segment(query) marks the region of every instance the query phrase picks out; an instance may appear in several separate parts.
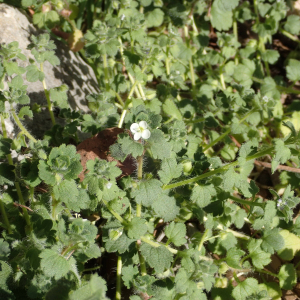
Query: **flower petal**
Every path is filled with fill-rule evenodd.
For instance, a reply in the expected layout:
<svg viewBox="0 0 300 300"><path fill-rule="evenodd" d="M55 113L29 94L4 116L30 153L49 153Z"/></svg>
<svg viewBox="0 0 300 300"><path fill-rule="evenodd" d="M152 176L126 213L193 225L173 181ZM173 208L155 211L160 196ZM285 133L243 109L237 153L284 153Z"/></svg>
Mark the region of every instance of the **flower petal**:
<svg viewBox="0 0 300 300"><path fill-rule="evenodd" d="M139 124L135 123L133 123L130 127L131 132L134 133L138 132L139 130Z"/></svg>
<svg viewBox="0 0 300 300"><path fill-rule="evenodd" d="M146 121L140 121L139 123L139 127L144 128L142 129L146 129L148 126Z"/></svg>
<svg viewBox="0 0 300 300"><path fill-rule="evenodd" d="M134 132L134 140L136 140L136 141L140 139L142 135L140 132L136 132L135 134Z"/></svg>
<svg viewBox="0 0 300 300"><path fill-rule="evenodd" d="M142 138L144 139L148 139L151 135L150 131L147 129L145 129L142 133Z"/></svg>

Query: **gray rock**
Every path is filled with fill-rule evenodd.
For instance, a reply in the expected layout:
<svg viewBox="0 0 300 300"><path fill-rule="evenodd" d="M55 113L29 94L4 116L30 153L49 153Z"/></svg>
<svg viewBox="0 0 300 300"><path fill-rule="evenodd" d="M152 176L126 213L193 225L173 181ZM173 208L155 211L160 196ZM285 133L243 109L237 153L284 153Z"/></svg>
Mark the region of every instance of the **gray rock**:
<svg viewBox="0 0 300 300"><path fill-rule="evenodd" d="M99 92L97 81L93 69L83 61L80 56L70 51L66 45L58 41L54 41L57 47L56 54L62 63L58 66L54 67L47 62L44 63L44 68L46 83L48 89L65 84L69 87L68 97L69 103L72 109L87 112L89 111L85 98L88 94ZM17 41L22 52L28 58L33 58L29 50L26 49L30 42L30 36L42 33L34 27L29 21L27 17L17 9L5 4L0 4L0 44L6 44ZM44 132L52 127L49 112L46 110L40 114L35 114L33 119L26 118L25 125L32 135L38 139L43 137ZM31 104L36 103L43 105L47 104L42 83L38 81L33 83L27 82L23 75L24 84L28 85L28 95L31 100ZM7 131L13 138L18 131L14 122L7 121ZM19 65L24 67L30 63L21 61Z"/></svg>

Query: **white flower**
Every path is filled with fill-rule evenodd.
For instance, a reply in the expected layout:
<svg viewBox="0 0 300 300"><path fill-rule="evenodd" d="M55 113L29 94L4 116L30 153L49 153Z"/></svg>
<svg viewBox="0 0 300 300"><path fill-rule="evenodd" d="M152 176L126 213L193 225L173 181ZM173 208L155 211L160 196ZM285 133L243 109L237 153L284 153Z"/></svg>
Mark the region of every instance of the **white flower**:
<svg viewBox="0 0 300 300"><path fill-rule="evenodd" d="M125 15L123 13L120 18L122 22L125 18Z"/></svg>
<svg viewBox="0 0 300 300"><path fill-rule="evenodd" d="M107 189L110 189L112 187L112 183L110 182L109 181L106 185Z"/></svg>
<svg viewBox="0 0 300 300"><path fill-rule="evenodd" d="M149 138L151 134L149 130L147 128L148 126L146 122L145 121L141 121L138 123L133 123L130 127L131 132L134 134L134 140L139 140L140 138L147 139Z"/></svg>

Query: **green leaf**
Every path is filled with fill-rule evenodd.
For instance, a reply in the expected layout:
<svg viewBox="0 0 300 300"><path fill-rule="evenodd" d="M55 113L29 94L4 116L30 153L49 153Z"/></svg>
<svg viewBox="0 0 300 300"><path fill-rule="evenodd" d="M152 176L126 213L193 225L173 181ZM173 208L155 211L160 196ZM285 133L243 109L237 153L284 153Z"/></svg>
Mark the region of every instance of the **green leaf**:
<svg viewBox="0 0 300 300"><path fill-rule="evenodd" d="M169 197L168 195L162 194L160 196L156 198L154 202L152 203L152 207L158 216L164 219L165 222L168 222L174 219L179 213L179 208L176 204L176 201L174 197Z"/></svg>
<svg viewBox="0 0 300 300"><path fill-rule="evenodd" d="M162 24L164 17L164 13L161 9L157 8L155 8L155 9L147 13L146 14L147 27L158 27Z"/></svg>
<svg viewBox="0 0 300 300"><path fill-rule="evenodd" d="M39 256L41 259L41 267L45 275L52 277L57 280L64 276L70 271L71 267L70 262L58 253L56 251L48 249L44 249L40 254Z"/></svg>
<svg viewBox="0 0 300 300"><path fill-rule="evenodd" d="M44 61L48 61L52 66L56 66L60 64L60 61L58 57L56 56L54 51L47 51L43 53L43 55Z"/></svg>
<svg viewBox="0 0 300 300"><path fill-rule="evenodd" d="M68 100L67 92L69 88L68 87L68 86L64 84L60 86L50 89L50 97L52 101L53 101L55 105L60 107L61 108L67 108L69 107Z"/></svg>
<svg viewBox="0 0 300 300"><path fill-rule="evenodd" d="M268 265L271 261L270 256L272 255L269 253L267 253L261 249L261 246L262 240L257 240L251 239L249 243L248 244L248 248L252 262L255 267L259 269L263 269L265 267L264 266Z"/></svg>
<svg viewBox="0 0 300 300"><path fill-rule="evenodd" d="M279 230L278 228L275 228L271 230L265 230L262 238L263 242L261 245L262 249L267 252L273 254L274 254L274 252L279 250L283 248L285 246L283 237L280 235Z"/></svg>
<svg viewBox="0 0 300 300"><path fill-rule="evenodd" d="M32 65L27 66L26 71L27 69L26 77L27 81L31 82L35 82L39 80L39 81L43 81L43 80L45 76L43 72L41 72L35 64L30 64Z"/></svg>
<svg viewBox="0 0 300 300"><path fill-rule="evenodd" d="M168 238L168 243L172 243L176 246L180 246L187 242L186 241L185 235L186 237L186 227L184 223L178 223L172 222L166 227L165 232L165 233Z"/></svg>
<svg viewBox="0 0 300 300"><path fill-rule="evenodd" d="M0 239L0 260L6 260L8 257L10 253L10 248L8 243L2 239Z"/></svg>
<svg viewBox="0 0 300 300"><path fill-rule="evenodd" d="M182 120L182 116L179 110L176 105L172 99L167 99L164 103L162 107L164 112L174 118L180 120Z"/></svg>
<svg viewBox="0 0 300 300"><path fill-rule="evenodd" d="M46 184L54 185L56 181L55 178L52 173L50 168L46 163L44 160L40 160L39 163L38 167L39 171L39 177L43 180L44 180Z"/></svg>
<svg viewBox="0 0 300 300"><path fill-rule="evenodd" d="M133 197L135 197L136 203L140 203L144 206L148 207L161 196L162 190L160 181L156 179L152 179L145 181L141 181L138 186L133 192Z"/></svg>
<svg viewBox="0 0 300 300"><path fill-rule="evenodd" d="M211 10L211 22L213 27L220 31L224 30L228 30L231 28L232 24L232 17L233 15L231 9L228 9L224 7L224 0L216 0L212 3ZM230 7L229 5L228 8Z"/></svg>
<svg viewBox="0 0 300 300"><path fill-rule="evenodd" d="M180 294L182 294L186 292L186 291L189 287L189 276L184 268L180 268L176 275L175 280L175 284L176 292Z"/></svg>
<svg viewBox="0 0 300 300"><path fill-rule="evenodd" d="M25 115L26 115L30 118L31 118L33 117L33 113L29 106L25 106L21 108L18 114L18 117L22 120L23 120Z"/></svg>
<svg viewBox="0 0 300 300"><path fill-rule="evenodd" d="M256 219L253 224L253 229L258 230L259 230L265 226L265 227L269 228L272 226L272 222L277 213L275 201L268 201L266 205L264 210L265 212L261 218L256 218Z"/></svg>
<svg viewBox="0 0 300 300"><path fill-rule="evenodd" d="M125 232L121 232L123 233L116 239L112 240L106 237L103 239L105 243L105 247L108 252L117 252L120 254L121 254L129 250L130 245L134 242L136 241L133 239L128 238L128 237ZM111 229L109 228L110 224L108 223L105 227L105 229L109 231ZM121 224L119 222L114 228L120 228Z"/></svg>
<svg viewBox="0 0 300 300"><path fill-rule="evenodd" d="M245 253L245 252L235 247L234 248L230 248L227 252L226 259L226 261L228 265L229 266L236 269L240 269L241 267L240 262L241 258Z"/></svg>
<svg viewBox="0 0 300 300"><path fill-rule="evenodd" d="M247 216L247 214L244 209L237 209L239 210L235 213L234 218L234 223L236 227L240 229L241 228L243 227L245 220L245 219Z"/></svg>
<svg viewBox="0 0 300 300"><path fill-rule="evenodd" d="M6 158L6 155L10 154L11 152L10 150L12 141L11 139L7 139L3 138L0 134L0 157L2 158Z"/></svg>
<svg viewBox="0 0 300 300"><path fill-rule="evenodd" d="M274 141L275 147L275 156L272 162L272 173L274 173L279 163L285 163L291 156L291 150L287 147L285 145L283 140L277 139Z"/></svg>
<svg viewBox="0 0 300 300"><path fill-rule="evenodd" d="M76 203L78 200L79 193L77 187L77 186L74 180L64 180L58 185L54 186L53 191L56 199L66 203L68 206L68 203Z"/></svg>
<svg viewBox="0 0 300 300"><path fill-rule="evenodd" d="M166 158L162 160L161 170L157 172L160 178L160 179L164 184L168 184L172 179L177 178L182 175L183 165L178 165L175 158Z"/></svg>
<svg viewBox="0 0 300 300"><path fill-rule="evenodd" d="M126 227L127 227L128 231L128 237L134 239L138 239L142 236L147 232L147 227L146 220L138 217L134 217Z"/></svg>
<svg viewBox="0 0 300 300"><path fill-rule="evenodd" d="M297 35L299 35L300 31L300 17L297 15L291 15L287 17L287 20L284 26L284 29L292 34Z"/></svg>
<svg viewBox="0 0 300 300"><path fill-rule="evenodd" d="M241 64L237 65L234 71L233 78L243 85L250 86L252 83L252 77L255 70L255 66L254 62L248 59L243 59Z"/></svg>
<svg viewBox="0 0 300 300"><path fill-rule="evenodd" d="M194 187L192 192L191 199L192 201L197 203L198 206L202 208L210 204L212 197L216 195L216 191L213 185L211 184L207 185L198 185Z"/></svg>
<svg viewBox="0 0 300 300"><path fill-rule="evenodd" d="M139 143L131 139L128 135L122 134L120 134L118 139L118 143L121 144L121 149L122 151L126 156L130 154L135 158L142 155L144 149L142 144Z"/></svg>
<svg viewBox="0 0 300 300"><path fill-rule="evenodd" d="M252 278L247 278L247 279L240 283L233 289L232 296L233 296L235 300L244 300L249 296L256 293L258 290L258 283L256 279Z"/></svg>
<svg viewBox="0 0 300 300"><path fill-rule="evenodd" d="M10 76L14 74L20 75L24 73L26 70L26 68L20 67L19 67L17 63L12 61L5 61L4 60L3 65L8 75Z"/></svg>
<svg viewBox="0 0 300 300"><path fill-rule="evenodd" d="M149 139L147 140L148 142L149 149L151 150L153 157L153 158L158 159L169 158L171 154L171 147L170 143L167 142L161 130L157 129L155 129L151 131L151 135Z"/></svg>
<svg viewBox="0 0 300 300"><path fill-rule="evenodd" d="M273 282L265 282L267 283L259 284L259 288L262 292L262 290L267 290L269 297L270 297L274 300L281 300L282 294L281 290L278 284L279 283Z"/></svg>
<svg viewBox="0 0 300 300"><path fill-rule="evenodd" d="M153 247L147 243L143 243L140 248L141 253L145 259L148 264L154 269L156 273L162 273L164 270L169 268L171 264L173 257L172 253L162 246L157 247Z"/></svg>
<svg viewBox="0 0 300 300"><path fill-rule="evenodd" d="M283 238L284 242L284 247L280 248L277 252L280 258L284 260L292 260L297 252L300 250L300 238L287 230L281 230L279 234Z"/></svg>
<svg viewBox="0 0 300 300"><path fill-rule="evenodd" d="M69 299L72 300L109 300L106 296L107 287L106 284L105 280L97 275L98 274L93 274L90 279L86 284L70 294Z"/></svg>
<svg viewBox="0 0 300 300"><path fill-rule="evenodd" d="M262 59L267 62L271 64L272 64L276 63L278 59L280 56L279 52L276 50L268 50L270 49L266 50L262 53Z"/></svg>
<svg viewBox="0 0 300 300"><path fill-rule="evenodd" d="M286 68L288 80L289 79L293 81L297 81L300 80L300 61L295 59L289 59L288 64Z"/></svg>
<svg viewBox="0 0 300 300"><path fill-rule="evenodd" d="M21 174L22 178L25 182L27 184L33 187L37 186L41 181L38 175L38 165L39 161L35 160L36 161L24 160L21 163Z"/></svg>
<svg viewBox="0 0 300 300"><path fill-rule="evenodd" d="M297 281L297 276L296 271L293 264L286 264L282 266L281 266L278 276L280 283L280 287L283 289L288 290L292 290L295 285L296 285Z"/></svg>
<svg viewBox="0 0 300 300"><path fill-rule="evenodd" d="M11 276L13 276L13 271L12 269L7 262L3 261L0 260L0 285L1 287L0 292L0 296L2 296L8 299L13 299L15 299L11 293L12 292L8 289L7 284ZM8 295L11 295L11 297L9 298L8 297Z"/></svg>
<svg viewBox="0 0 300 300"><path fill-rule="evenodd" d="M5 185L5 184L9 185L13 185L15 180L15 172L14 174L15 167L10 165L7 163L1 163L0 166L0 185Z"/></svg>
<svg viewBox="0 0 300 300"><path fill-rule="evenodd" d="M122 279L125 286L126 286L129 290L131 286L132 288L133 283L133 279L139 274L139 271L137 267L132 265L130 265L122 268Z"/></svg>

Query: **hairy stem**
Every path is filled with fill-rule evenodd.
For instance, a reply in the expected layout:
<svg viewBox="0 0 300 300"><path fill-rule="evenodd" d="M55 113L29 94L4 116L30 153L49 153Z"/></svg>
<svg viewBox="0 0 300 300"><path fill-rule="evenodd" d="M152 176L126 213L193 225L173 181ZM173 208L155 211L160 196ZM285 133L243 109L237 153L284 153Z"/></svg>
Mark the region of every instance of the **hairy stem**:
<svg viewBox="0 0 300 300"><path fill-rule="evenodd" d="M121 284L122 268L122 257L120 256L118 256L117 264L116 281L116 294L115 299L117 300L121 300Z"/></svg>
<svg viewBox="0 0 300 300"><path fill-rule="evenodd" d="M15 182L15 185L20 203L21 203L22 207L23 214L27 225L29 229L30 232L32 228L32 227L28 213L27 209L23 206L25 206L25 202L22 194L20 186L18 182ZM3 216L5 225L6 225L9 233L12 233L9 221L8 220L4 206L2 200L0 199L1 208L1 212ZM5 138L7 138L7 132L4 119L2 115L1 116L1 121L3 136ZM12 159L11 154L8 154L7 157L9 165L15 166ZM14 111L13 114L15 114Z"/></svg>
<svg viewBox="0 0 300 300"><path fill-rule="evenodd" d="M171 189L188 184L196 182L205 178L207 178L213 175L225 172L231 167L233 167L239 165L239 161L235 161L233 162L228 164L224 166L206 173L196 176L196 177L181 181L171 184L163 186L163 190ZM273 146L258 152L254 155L246 157L246 162L272 153L274 149L274 148Z"/></svg>
<svg viewBox="0 0 300 300"><path fill-rule="evenodd" d="M4 223L7 230L10 235L12 232L11 226L7 216L3 201L2 200L0 197L0 210L3 220Z"/></svg>
<svg viewBox="0 0 300 300"><path fill-rule="evenodd" d="M231 196L228 197L238 203L245 205L254 206L264 207L266 205L263 203L255 203L245 200L229 195Z"/></svg>
<svg viewBox="0 0 300 300"><path fill-rule="evenodd" d="M21 130L22 133L34 142L37 142L37 140L28 132L19 119L17 115L14 110L15 109L11 109L12 114L15 121Z"/></svg>
<svg viewBox="0 0 300 300"><path fill-rule="evenodd" d="M26 208L25 207L25 203L21 190L19 183L20 182L15 182L15 185L17 192L19 200L22 205L22 207L21 207L23 212L24 218L28 227L31 232L32 228L32 227L28 212Z"/></svg>
<svg viewBox="0 0 300 300"><path fill-rule="evenodd" d="M210 230L206 229L202 236L198 246L198 250L200 253L201 250L207 235L209 231Z"/></svg>
<svg viewBox="0 0 300 300"><path fill-rule="evenodd" d="M107 62L107 55L105 54L104 53L102 57L103 59L103 63L104 75L104 79L106 91L109 91L110 90L109 81L108 65Z"/></svg>
<svg viewBox="0 0 300 300"><path fill-rule="evenodd" d="M139 180L141 180L143 176L142 173L143 175L143 155L137 158L137 165L138 165L137 169L138 173L137 175ZM142 205L138 203L137 202L136 209L136 213L137 217L141 217L141 211Z"/></svg>
<svg viewBox="0 0 300 300"><path fill-rule="evenodd" d="M111 208L106 200L102 199L102 201L105 205L112 215L124 225L128 224L127 223L119 214L112 209Z"/></svg>
<svg viewBox="0 0 300 300"><path fill-rule="evenodd" d="M216 139L214 140L206 146L203 150L203 151L207 151L210 148L216 144L224 138L231 132L231 128L228 128L225 132ZM248 116L257 111L259 109L255 108L251 110L244 116L244 117L240 119L239 124L240 124L246 120Z"/></svg>
<svg viewBox="0 0 300 300"><path fill-rule="evenodd" d="M48 91L45 79L45 77L42 82L44 90L45 96L46 96L47 104L51 119L53 125L55 125L56 124L54 115L52 107L52 103L51 103L49 91ZM40 68L41 72L45 73L44 72L43 67L43 63L40 63Z"/></svg>

